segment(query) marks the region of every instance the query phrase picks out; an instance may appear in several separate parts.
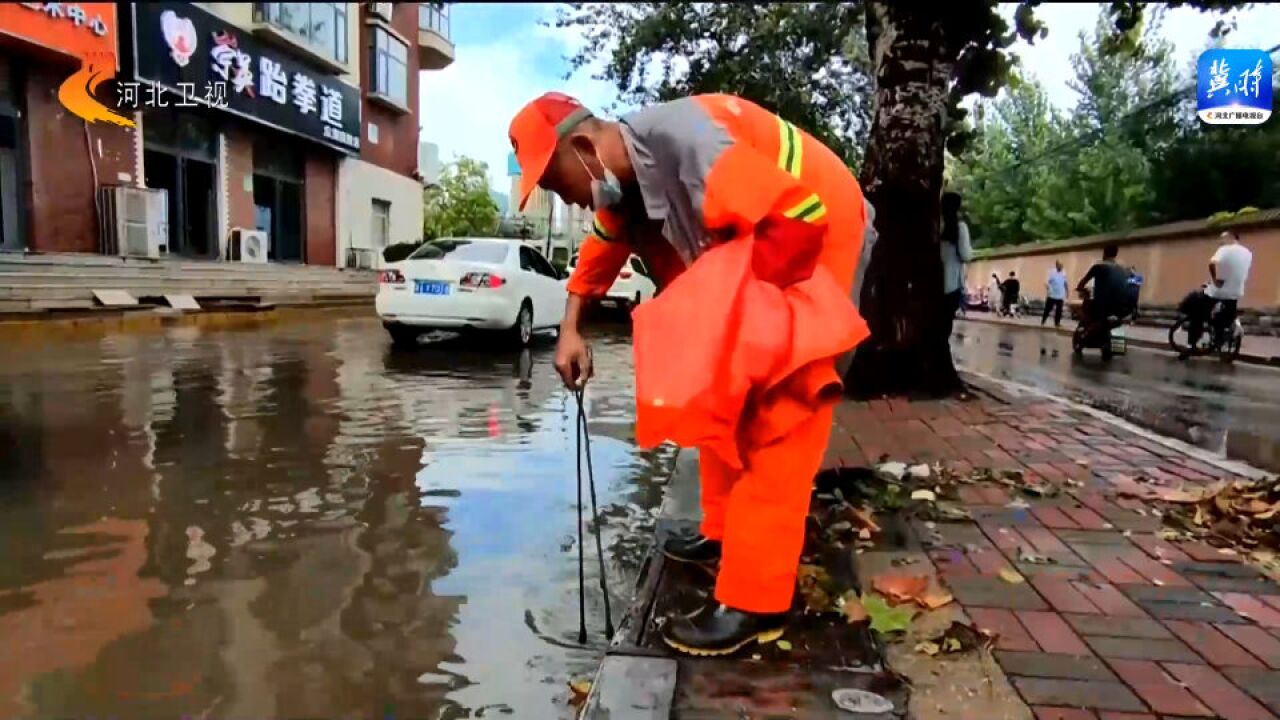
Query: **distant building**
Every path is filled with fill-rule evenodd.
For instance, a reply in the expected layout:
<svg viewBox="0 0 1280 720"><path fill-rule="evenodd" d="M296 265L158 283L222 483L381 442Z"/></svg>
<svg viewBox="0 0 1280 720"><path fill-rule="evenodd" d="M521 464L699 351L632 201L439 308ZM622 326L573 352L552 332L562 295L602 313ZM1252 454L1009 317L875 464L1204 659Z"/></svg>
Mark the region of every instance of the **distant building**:
<svg viewBox="0 0 1280 720"><path fill-rule="evenodd" d="M509 198L507 194L491 190L490 191L490 195L498 209L500 215L505 216L509 214Z"/></svg>
<svg viewBox="0 0 1280 720"><path fill-rule="evenodd" d="M510 182L509 204L512 215L526 218L534 229L534 236L545 242L548 230L548 224L552 219L553 207L555 200L553 196L542 188L535 188L523 210L518 208L520 193L519 185L521 176L520 169L513 152L508 154L508 163L507 172Z"/></svg>
<svg viewBox="0 0 1280 720"><path fill-rule="evenodd" d="M419 165L423 184L429 186L437 185L440 179L441 167L439 156L439 147L434 143L421 141L419 145Z"/></svg>
<svg viewBox="0 0 1280 720"><path fill-rule="evenodd" d="M214 262L271 261L295 265L371 267L385 245L421 238L423 207L419 145L421 72L442 70L454 61L447 3L276 3L272 2L132 3L80 2L76 3L6 3L0 7L0 250L169 257ZM59 87L82 66L83 57L112 57L119 92L98 93L128 125L86 123L58 101ZM100 222L120 201L120 222Z"/></svg>

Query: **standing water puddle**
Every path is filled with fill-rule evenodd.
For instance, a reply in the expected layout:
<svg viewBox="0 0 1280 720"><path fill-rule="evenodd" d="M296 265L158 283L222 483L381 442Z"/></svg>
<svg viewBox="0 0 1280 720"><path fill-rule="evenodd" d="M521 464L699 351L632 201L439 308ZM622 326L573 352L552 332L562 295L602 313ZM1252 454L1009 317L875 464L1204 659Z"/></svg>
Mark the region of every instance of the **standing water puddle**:
<svg viewBox="0 0 1280 720"><path fill-rule="evenodd" d="M524 354L447 344L394 353L376 320L339 319L244 332L203 332L193 329L10 348L0 376L0 669L0 717L543 717L570 716L566 680L591 673L601 653L603 622L594 562L588 562L590 648L578 648L573 398L562 389L552 367L550 341ZM619 327L596 341L597 378L587 395L614 607L623 608L651 529L673 451L640 452L632 442L632 378L627 330Z"/></svg>

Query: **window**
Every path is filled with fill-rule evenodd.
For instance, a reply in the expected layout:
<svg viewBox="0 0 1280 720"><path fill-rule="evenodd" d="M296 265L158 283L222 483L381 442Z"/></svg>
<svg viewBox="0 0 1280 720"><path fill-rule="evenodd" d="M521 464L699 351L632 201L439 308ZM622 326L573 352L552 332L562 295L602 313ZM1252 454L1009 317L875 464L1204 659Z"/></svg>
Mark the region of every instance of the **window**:
<svg viewBox="0 0 1280 720"><path fill-rule="evenodd" d="M407 259L443 259L494 264L500 264L506 261L509 244L504 242L484 241L475 241L463 239L443 238L425 244L411 254Z"/></svg>
<svg viewBox="0 0 1280 720"><path fill-rule="evenodd" d="M558 279L559 275L546 259L541 254L529 247L521 245L520 250L521 269L531 271L554 279Z"/></svg>
<svg viewBox="0 0 1280 720"><path fill-rule="evenodd" d="M403 106L408 106L407 45L383 28L375 27L373 31L372 57L374 70L373 79L373 92L391 99Z"/></svg>
<svg viewBox="0 0 1280 720"><path fill-rule="evenodd" d="M257 3L256 18L281 28L300 38L312 49L344 65L348 62L348 23L346 3Z"/></svg>
<svg viewBox="0 0 1280 720"><path fill-rule="evenodd" d="M442 2L426 2L419 5L419 30L425 30L432 31L442 36L446 39L450 39L450 26L448 9L446 4Z"/></svg>
<svg viewBox="0 0 1280 720"><path fill-rule="evenodd" d="M372 199L372 239L374 248L384 248L389 245L390 233L390 212L391 206L390 202L378 199Z"/></svg>
<svg viewBox="0 0 1280 720"><path fill-rule="evenodd" d="M649 277L647 269L640 258L633 256L630 260L631 268L637 273L643 276Z"/></svg>

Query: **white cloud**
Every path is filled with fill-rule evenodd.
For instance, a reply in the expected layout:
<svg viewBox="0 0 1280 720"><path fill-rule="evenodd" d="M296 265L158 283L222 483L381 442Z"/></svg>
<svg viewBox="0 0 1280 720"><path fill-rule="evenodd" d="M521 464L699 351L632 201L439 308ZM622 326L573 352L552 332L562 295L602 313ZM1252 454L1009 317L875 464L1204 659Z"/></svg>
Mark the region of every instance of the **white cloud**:
<svg viewBox="0 0 1280 720"><path fill-rule="evenodd" d="M507 193L511 184L506 174L507 158L510 148L507 131L510 120L523 104L544 92L555 90L567 93L597 111L610 103L616 94L610 84L590 79L594 70L585 67L567 81L561 79L568 66L552 71L537 66L536 59L547 54L548 49L567 56L583 43L580 33L572 29L549 28L535 25L516 42L506 39L487 44L457 45L454 62L446 69L435 72L423 72L420 77L420 101L423 139L439 145L442 163L462 154L488 163L491 186L500 192Z"/></svg>

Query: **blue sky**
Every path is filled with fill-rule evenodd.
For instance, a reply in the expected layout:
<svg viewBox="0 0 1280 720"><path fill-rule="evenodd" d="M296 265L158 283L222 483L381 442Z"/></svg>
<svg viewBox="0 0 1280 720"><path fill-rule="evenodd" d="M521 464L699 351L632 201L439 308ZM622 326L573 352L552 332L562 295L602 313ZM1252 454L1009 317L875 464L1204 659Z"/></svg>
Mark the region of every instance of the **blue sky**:
<svg viewBox="0 0 1280 720"><path fill-rule="evenodd" d="M583 68L568 83L562 79L569 66L565 58L581 44L578 32L541 27L540 20L554 20L556 3L494 4L470 3L451 6L451 35L456 47L455 62L442 71L421 73L422 138L439 145L442 163L460 154L480 159L489 165L491 186L504 193L510 188L506 175L507 127L510 119L524 103L546 91L557 90L571 94L595 110L607 105L615 95L609 84L590 80L591 70Z"/></svg>
<svg viewBox="0 0 1280 720"><path fill-rule="evenodd" d="M581 35L576 31L541 27L538 21L554 19L557 3L496 4L466 3L451 6L451 34L456 46L456 60L448 69L421 74L422 137L439 145L442 162L461 154L479 159L489 164L491 185L502 193L510 189L505 171L508 146L506 128L511 117L528 100L553 88L573 95L598 111L616 96L611 85L590 79L594 69L584 67L569 82L562 79L569 66L564 58L581 45ZM1052 100L1062 108L1072 107L1075 96L1066 84L1071 74L1069 54L1076 49L1078 32L1093 27L1099 4L1042 4L1036 12L1049 26L1051 34L1031 47L1017 46L1026 66L1044 83ZM1188 7L1167 12L1162 34L1176 45L1179 58L1189 59L1203 46L1216 18ZM1249 11L1236 13L1240 27L1227 44L1236 47L1268 47L1280 42L1280 4L1259 4ZM1003 10L1010 17L1014 6L1009 4Z"/></svg>

